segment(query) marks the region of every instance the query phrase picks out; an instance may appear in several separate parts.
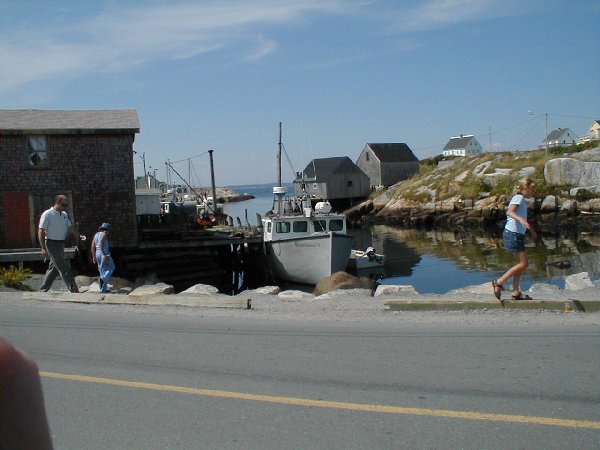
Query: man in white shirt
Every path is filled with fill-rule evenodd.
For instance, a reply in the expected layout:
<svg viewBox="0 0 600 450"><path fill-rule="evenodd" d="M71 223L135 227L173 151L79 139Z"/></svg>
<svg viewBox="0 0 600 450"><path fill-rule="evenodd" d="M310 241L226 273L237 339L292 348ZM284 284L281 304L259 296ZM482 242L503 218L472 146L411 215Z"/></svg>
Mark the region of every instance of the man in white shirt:
<svg viewBox="0 0 600 450"><path fill-rule="evenodd" d="M64 249L65 241L70 233L76 238L85 239L78 235L74 229L66 211L68 204L68 197L64 195L58 195L55 199L54 205L50 208L42 213L40 220L38 232L38 237L41 249L41 253L44 258L48 257L50 260L40 291L48 291L59 272L70 292L77 293L78 289L69 263L65 258Z"/></svg>

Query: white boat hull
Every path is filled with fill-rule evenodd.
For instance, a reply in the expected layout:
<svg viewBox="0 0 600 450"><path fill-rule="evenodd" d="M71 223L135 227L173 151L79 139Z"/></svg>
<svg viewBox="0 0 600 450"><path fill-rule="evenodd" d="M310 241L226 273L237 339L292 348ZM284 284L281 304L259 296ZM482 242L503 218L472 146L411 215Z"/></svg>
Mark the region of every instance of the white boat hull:
<svg viewBox="0 0 600 450"><path fill-rule="evenodd" d="M278 279L299 283L316 285L320 280L346 268L352 247L353 240L352 236L333 232L317 233L307 236L265 242L267 258L274 277Z"/></svg>

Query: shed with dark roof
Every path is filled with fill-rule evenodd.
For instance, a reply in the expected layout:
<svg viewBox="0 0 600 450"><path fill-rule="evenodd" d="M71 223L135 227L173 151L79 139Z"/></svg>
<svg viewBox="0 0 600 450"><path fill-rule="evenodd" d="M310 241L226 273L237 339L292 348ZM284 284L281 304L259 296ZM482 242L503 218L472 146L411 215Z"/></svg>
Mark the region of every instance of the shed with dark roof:
<svg viewBox="0 0 600 450"><path fill-rule="evenodd" d="M140 129L137 113L134 109L114 110L27 110L0 110L0 204L2 208L0 215L0 248L19 248L38 247L36 232L41 213L53 204L54 197L58 194L66 194L69 198L69 214L74 223L78 223L80 233L92 237L101 222L112 222L114 233L110 244L116 247L137 246L136 204L134 183L133 146L135 135Z"/></svg>
<svg viewBox="0 0 600 450"><path fill-rule="evenodd" d="M357 160L357 165L369 178L371 188L381 186L388 187L400 181L402 181L419 172L419 161L406 143L367 143L360 154Z"/></svg>
<svg viewBox="0 0 600 450"><path fill-rule="evenodd" d="M316 159L312 160L294 181L294 185L295 195L307 194L313 196L317 199L331 200L364 198L370 193L369 180L366 174L348 157L335 157Z"/></svg>

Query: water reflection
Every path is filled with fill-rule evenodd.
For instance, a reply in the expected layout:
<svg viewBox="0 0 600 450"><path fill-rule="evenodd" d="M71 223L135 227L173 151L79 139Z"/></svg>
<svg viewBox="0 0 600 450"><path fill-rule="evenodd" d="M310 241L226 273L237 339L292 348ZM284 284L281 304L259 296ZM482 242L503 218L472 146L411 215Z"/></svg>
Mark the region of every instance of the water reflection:
<svg viewBox="0 0 600 450"><path fill-rule="evenodd" d="M514 255L506 253L503 248L500 233L480 231L463 232L414 230L378 225L367 229L350 230L355 239L355 248L361 249L372 246L386 255L386 263L384 269L384 284L411 284L420 292L441 293L471 284L479 284L496 278L514 263ZM587 271L593 279L600 276L600 234L582 234L575 240L570 238L543 236L536 242L527 241L527 250L531 266L526 270L522 283L525 290L534 282L548 282L562 286L562 280L564 276Z"/></svg>

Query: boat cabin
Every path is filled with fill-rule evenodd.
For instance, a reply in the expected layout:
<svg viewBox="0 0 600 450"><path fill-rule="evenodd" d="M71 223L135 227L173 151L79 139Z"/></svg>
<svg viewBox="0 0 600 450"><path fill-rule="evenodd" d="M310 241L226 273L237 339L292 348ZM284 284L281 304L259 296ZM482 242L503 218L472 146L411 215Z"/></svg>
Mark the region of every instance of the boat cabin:
<svg viewBox="0 0 600 450"><path fill-rule="evenodd" d="M265 219L265 241L276 241L279 239L291 239L314 234L314 233L333 232L346 234L346 226L345 217L337 214L325 215L317 217L306 217L300 215L296 217L289 216L281 217L272 217Z"/></svg>

